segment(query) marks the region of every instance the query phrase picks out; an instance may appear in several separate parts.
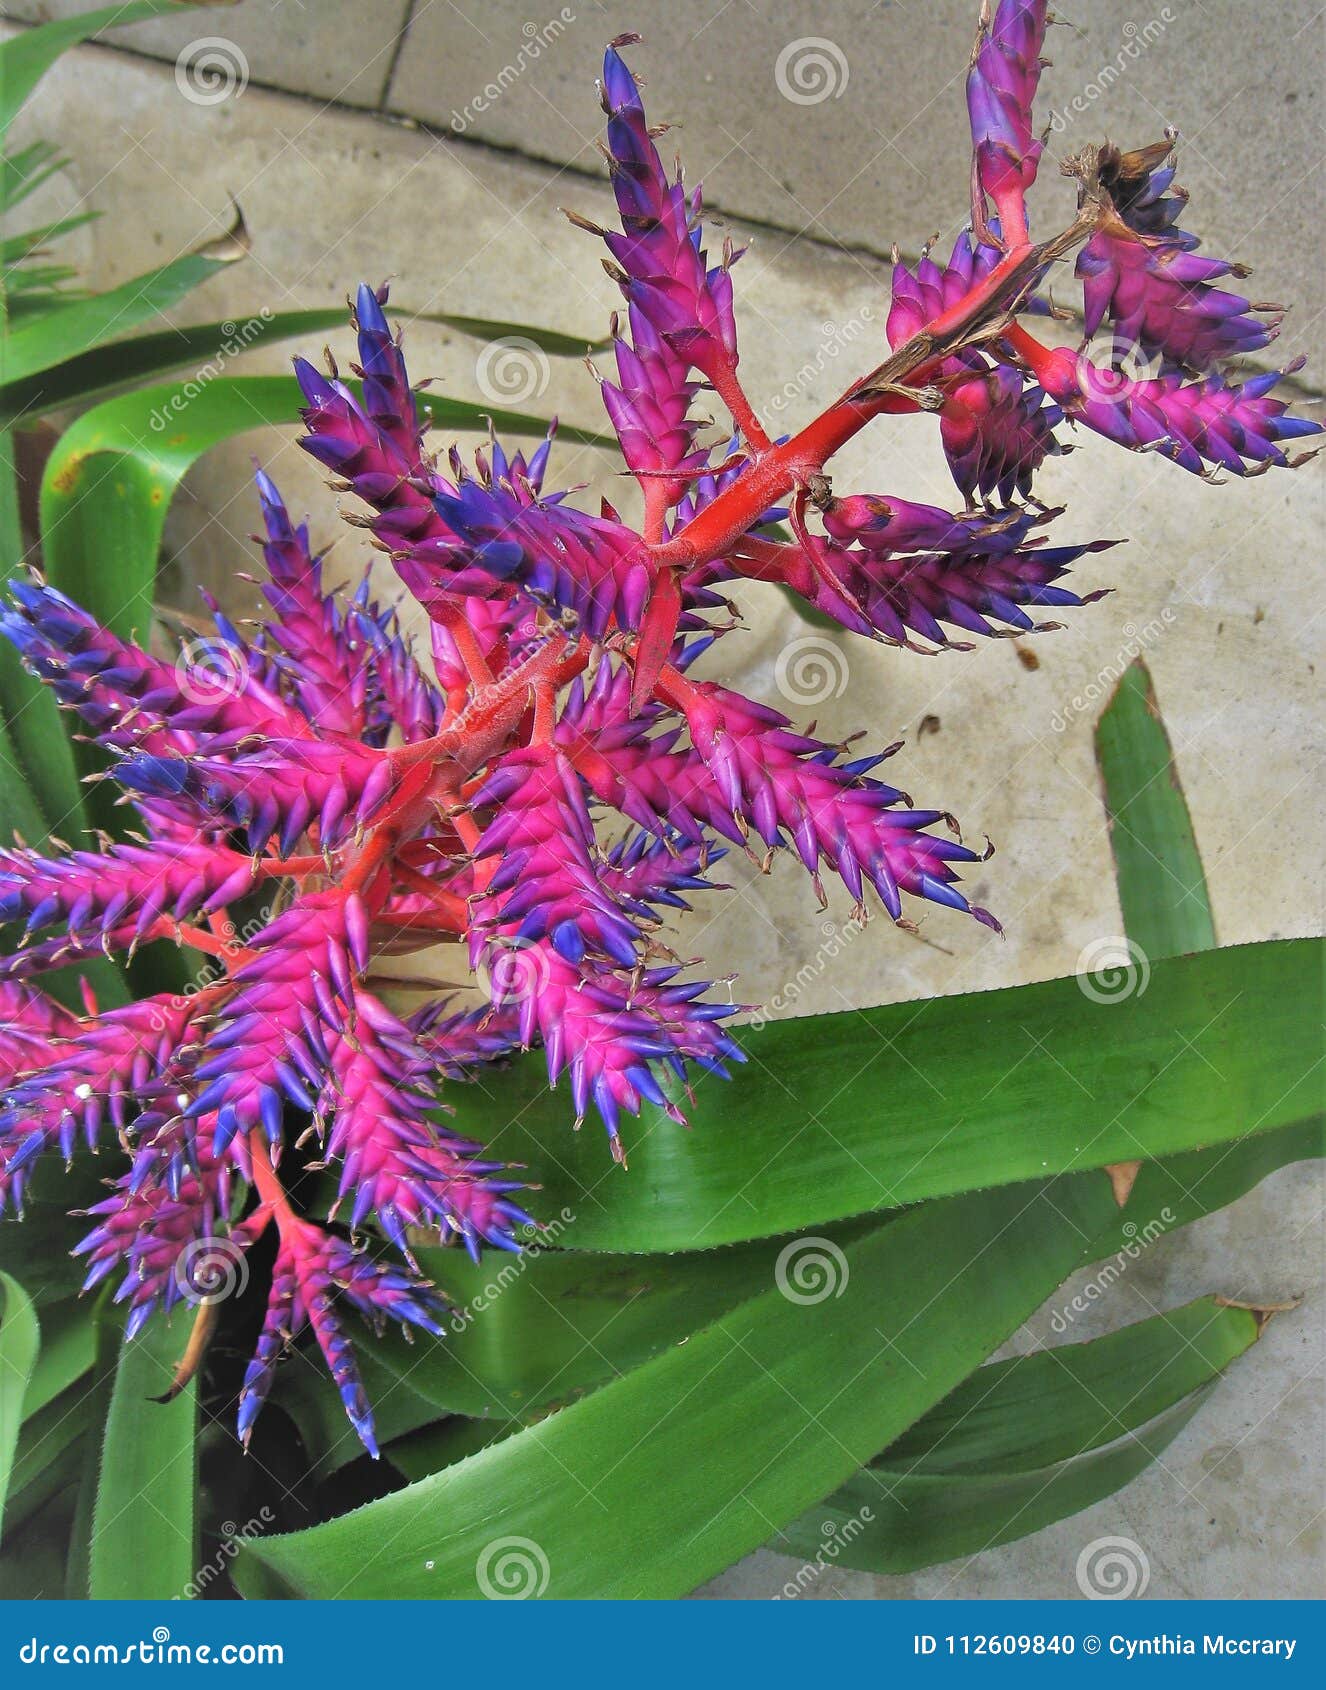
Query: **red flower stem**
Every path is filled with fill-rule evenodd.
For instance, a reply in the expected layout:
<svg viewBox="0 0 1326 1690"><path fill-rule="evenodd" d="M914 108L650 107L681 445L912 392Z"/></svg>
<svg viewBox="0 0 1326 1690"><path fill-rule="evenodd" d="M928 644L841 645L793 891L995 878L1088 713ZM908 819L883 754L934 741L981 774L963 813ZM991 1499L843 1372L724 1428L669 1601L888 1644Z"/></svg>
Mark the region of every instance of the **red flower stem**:
<svg viewBox="0 0 1326 1690"><path fill-rule="evenodd" d="M285 858L276 857L259 859L252 867L256 877L283 877L298 878L311 874L320 874L326 872L326 860L319 854Z"/></svg>
<svg viewBox="0 0 1326 1690"><path fill-rule="evenodd" d="M555 688L545 680L533 689L534 719L530 742L534 745L546 745L551 742L555 723Z"/></svg>
<svg viewBox="0 0 1326 1690"><path fill-rule="evenodd" d="M1028 230L1024 196L1022 188L1018 186L992 192L1003 234L1003 244L1009 248L1027 244Z"/></svg>
<svg viewBox="0 0 1326 1690"><path fill-rule="evenodd" d="M511 674L479 690L454 725L432 737L395 748L387 754L401 770L426 761L438 767L452 762L464 775L472 771L504 746L528 710L531 690L545 684L557 689L567 684L589 664L590 642L582 640L568 654L559 641L551 640Z"/></svg>
<svg viewBox="0 0 1326 1690"><path fill-rule="evenodd" d="M180 924L167 917L151 924L145 936L148 940L172 938L187 946L228 962L243 963L254 954L224 934L187 924ZM217 912L210 920L220 923L228 921L223 912Z"/></svg>
<svg viewBox="0 0 1326 1690"><path fill-rule="evenodd" d="M660 672L657 689L658 696L664 702L686 714L702 701L697 687L671 664L664 664Z"/></svg>
<svg viewBox="0 0 1326 1690"><path fill-rule="evenodd" d="M306 1225L293 1211L273 1165L265 1135L261 1127L250 1130L248 1142L254 1182L262 1205L275 1220L282 1236L293 1235L304 1229Z"/></svg>
<svg viewBox="0 0 1326 1690"><path fill-rule="evenodd" d="M721 493L667 544L653 549L657 564L695 567L725 554L766 509L822 473L825 463L877 415L920 408L903 386L921 386L962 343L1001 311L1013 308L1044 265L1066 253L1092 230L1096 215L1086 210L1066 231L1039 246L1020 245L1011 249L976 287L905 342L890 358L856 383L798 434L785 443L754 454L749 470Z"/></svg>
<svg viewBox="0 0 1326 1690"><path fill-rule="evenodd" d="M1048 384L1053 378L1056 368L1055 352L1020 325L1015 324L1010 326L1002 337L1005 343L1050 392Z"/></svg>
<svg viewBox="0 0 1326 1690"><path fill-rule="evenodd" d="M662 545L665 534L666 514L670 504L670 489L667 481L650 477L641 481L644 503L643 537L649 545Z"/></svg>
<svg viewBox="0 0 1326 1690"><path fill-rule="evenodd" d="M451 819L467 851L472 852L477 848L481 835L481 830L470 814L458 813Z"/></svg>
<svg viewBox="0 0 1326 1690"><path fill-rule="evenodd" d="M418 871L406 864L396 863L395 872L401 885L429 898L440 919L444 918L455 924L453 931L463 930L467 917L467 905L465 899L440 887ZM391 915L378 918L385 921L416 920L415 913L399 918Z"/></svg>
<svg viewBox="0 0 1326 1690"><path fill-rule="evenodd" d="M795 491L789 511L789 523L795 538L806 555L813 558L814 552L810 536L806 524L807 492L804 487L798 487Z"/></svg>
<svg viewBox="0 0 1326 1690"><path fill-rule="evenodd" d="M780 582L785 579L788 568L804 555L799 547L785 543L767 540L754 536L744 536L739 551L728 556L726 562L737 574L750 579Z"/></svg>
<svg viewBox="0 0 1326 1690"><path fill-rule="evenodd" d="M458 611L443 618L443 622L475 687L490 686L494 680L493 672L468 622L462 613Z"/></svg>
<svg viewBox="0 0 1326 1690"><path fill-rule="evenodd" d="M461 812L454 815L452 821L467 851L473 856L477 851L483 832L470 814ZM475 861L473 869L473 892L477 894L485 891L501 860L493 855L481 861Z"/></svg>
<svg viewBox="0 0 1326 1690"><path fill-rule="evenodd" d="M768 451L772 444L739 382L733 366L725 366L710 377L711 384L728 409L739 432L756 452Z"/></svg>
<svg viewBox="0 0 1326 1690"><path fill-rule="evenodd" d="M344 891L364 891L401 841L402 823L394 822L377 829L370 837L362 850L349 866L341 881Z"/></svg>

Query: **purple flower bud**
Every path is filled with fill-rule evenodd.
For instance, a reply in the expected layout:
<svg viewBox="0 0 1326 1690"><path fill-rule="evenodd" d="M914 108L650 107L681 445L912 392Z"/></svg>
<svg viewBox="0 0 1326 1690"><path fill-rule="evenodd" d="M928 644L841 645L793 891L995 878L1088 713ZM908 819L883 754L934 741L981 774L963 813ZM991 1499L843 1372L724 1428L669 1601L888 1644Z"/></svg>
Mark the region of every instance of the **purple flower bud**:
<svg viewBox="0 0 1326 1690"><path fill-rule="evenodd" d="M992 19L988 0L983 0L980 31L967 78L967 101L974 149L973 170L975 188L993 199L1009 236L1025 238L1024 193L1034 182L1043 144L1034 136L1032 108L1040 75L1047 16L1046 0L999 0Z"/></svg>
<svg viewBox="0 0 1326 1690"><path fill-rule="evenodd" d="M1194 473L1202 473L1207 465L1222 467L1238 476L1293 462L1280 443L1321 433L1322 424L1287 414L1287 402L1267 397L1279 378L1299 366L1253 377L1238 385L1217 374L1190 382L1179 372L1138 380L1063 350L1050 355L1042 379L1071 418L1129 448L1155 450Z"/></svg>
<svg viewBox="0 0 1326 1690"><path fill-rule="evenodd" d="M669 180L651 135L634 78L614 47L605 56L602 90L611 178L623 229L602 237L620 268L620 285L629 303L678 357L713 381L736 369L737 351L728 268L739 254L726 253L721 266L709 268L701 242L699 190L688 196L680 178Z"/></svg>

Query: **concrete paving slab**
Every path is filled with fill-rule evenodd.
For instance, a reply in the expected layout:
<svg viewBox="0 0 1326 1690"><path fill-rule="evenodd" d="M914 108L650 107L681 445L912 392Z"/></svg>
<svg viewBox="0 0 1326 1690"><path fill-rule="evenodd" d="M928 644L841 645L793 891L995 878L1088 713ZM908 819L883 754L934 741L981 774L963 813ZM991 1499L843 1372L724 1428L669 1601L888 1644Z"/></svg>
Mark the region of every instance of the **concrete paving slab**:
<svg viewBox="0 0 1326 1690"><path fill-rule="evenodd" d="M166 17L108 31L104 38L116 46L176 62L181 90L200 104L221 103L252 80L344 105L376 107L385 95L400 35L410 10L409 0L319 0L315 6L283 0L247 0L241 5L224 4L182 9L180 18ZM0 16L36 23L95 10L103 0L4 0Z"/></svg>
<svg viewBox="0 0 1326 1690"><path fill-rule="evenodd" d="M598 117L591 84L604 41L629 30L646 37L630 60L645 80L651 120L675 123L691 179L703 179L709 199L727 210L814 237L887 253L894 242L912 252L936 229L951 233L965 220L969 161L963 86L977 9L974 0L881 4L874 0L824 0L810 9L796 0L585 0L532 12L524 0L450 0L417 8L387 97L390 107L466 135L578 168L594 168ZM1193 193L1192 223L1215 256L1257 258L1256 286L1265 298L1303 301L1319 293L1326 23L1314 0L1281 0L1252 12L1231 0L1183 0L1140 8L1124 0L1055 6L1065 23L1050 32L1039 114L1054 126L1038 209L1056 217L1067 188L1056 181L1053 160L1107 134L1127 146L1158 139L1168 123L1184 133L1181 179Z"/></svg>

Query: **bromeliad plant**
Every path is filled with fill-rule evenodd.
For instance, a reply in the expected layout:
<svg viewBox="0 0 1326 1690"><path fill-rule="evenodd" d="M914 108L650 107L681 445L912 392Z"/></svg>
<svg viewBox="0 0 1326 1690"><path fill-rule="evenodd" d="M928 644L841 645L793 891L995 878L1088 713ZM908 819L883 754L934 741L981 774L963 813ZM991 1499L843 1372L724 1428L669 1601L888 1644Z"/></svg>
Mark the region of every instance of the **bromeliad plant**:
<svg viewBox="0 0 1326 1690"><path fill-rule="evenodd" d="M615 1160L687 1119L696 1073L726 1074L743 1056L732 995L692 976L664 939L664 919L706 888L724 851L797 858L822 902L832 873L862 914L872 896L903 926L926 901L999 926L959 890L959 868L979 859L942 808L921 808L874 772L898 747L862 754L802 732L766 705L694 674L696 659L737 630L722 584L743 578L776 583L853 632L894 648L930 651L1037 631L1036 617L1100 598L1064 585L1070 566L1110 541L1044 542L1059 513L1031 496L1034 472L1077 426L1205 475L1293 465L1292 441L1318 430L1271 395L1278 375L1235 376L1232 361L1271 342L1279 314L1218 286L1236 267L1195 255L1167 138L1135 152L1092 146L1064 163L1078 203L1063 231L1033 243L1024 205L1041 153L1031 118L1047 18L1044 4L1005 0L982 20L967 83L974 147L972 216L945 263L895 264L887 357L792 438L770 440L739 380L731 249L705 254L698 196L664 168L620 39L607 52L601 89L619 229L576 221L603 240L625 301L601 395L643 510L638 523L547 488L552 436L529 457L492 442L473 463L433 458L382 287L357 293L358 386L298 360L305 447L364 508L354 517L431 619L431 673L370 589L328 594L310 539L260 472L267 617L248 633L215 610L215 633L178 663L134 645L43 580L17 583L2 630L101 746L139 831L54 855L17 845L0 857L0 918L22 930L0 983L8 1092L0 1120L0 1202L17 1210L42 1160L117 1140L128 1160L80 1244L90 1287L116 1275L130 1334L181 1302L202 1306L174 1388L193 1377L216 1314L196 1265L219 1248L243 1268L260 1240L267 1309L237 1397L238 1432L247 1442L288 1343L309 1327L362 1443L377 1453L374 1417L343 1317L441 1332L446 1311L419 1258L442 1242L512 1252L545 1219L529 1175L448 1113L492 1085L492 1065L536 1045L566 1121L598 1116ZM934 413L964 507L956 512L830 483L831 457L872 421ZM41 992L44 974L163 942L197 959L196 987L74 1013ZM1109 324L1117 356L1055 348L1032 331L1052 269L1075 252L1089 338ZM386 960L457 942L484 987L480 1008L455 1009L444 987L413 976L408 1009ZM725 406L732 425L710 439L701 390ZM783 1523L839 1482L810 1480ZM1123 373L1130 348L1155 361L1148 380ZM756 1234L800 1223L774 1204ZM328 1178L327 1205L296 1201ZM830 1197L820 1216L854 1212Z"/></svg>

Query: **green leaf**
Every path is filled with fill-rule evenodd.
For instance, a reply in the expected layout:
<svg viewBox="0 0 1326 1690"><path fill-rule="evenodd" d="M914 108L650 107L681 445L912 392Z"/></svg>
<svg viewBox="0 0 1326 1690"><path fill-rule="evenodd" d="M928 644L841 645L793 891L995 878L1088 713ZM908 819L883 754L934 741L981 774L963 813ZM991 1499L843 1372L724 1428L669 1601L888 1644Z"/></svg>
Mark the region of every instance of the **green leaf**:
<svg viewBox="0 0 1326 1690"><path fill-rule="evenodd" d="M443 1420L448 1428L486 1425L485 1440L575 1400L666 1349L768 1286L785 1239L685 1256L583 1255L533 1247L519 1257L490 1255L477 1265L457 1250L415 1249L422 1270L453 1312L442 1340L419 1334L410 1342L394 1327L359 1352L361 1374L378 1423L379 1443L406 1439L405 1470L412 1477ZM320 1369L299 1366L279 1371L272 1398L294 1418L319 1473L360 1457L361 1447ZM826 1230L840 1244L880 1224L875 1217ZM426 1426L429 1439L412 1443L407 1436Z"/></svg>
<svg viewBox="0 0 1326 1690"><path fill-rule="evenodd" d="M1125 672L1095 730L1096 755L1103 783L1120 899L1128 937L1151 961L1215 947L1216 938L1204 871L1169 740L1145 664L1139 659Z"/></svg>
<svg viewBox="0 0 1326 1690"><path fill-rule="evenodd" d="M1061 1463L1007 1473L998 1471L939 1477L880 1466L867 1468L821 1506L811 1510L782 1537L772 1539L767 1547L808 1560L805 1569L788 1580L785 1591L792 1596L818 1577L823 1565L837 1565L879 1573L904 1573L972 1555L1028 1535L1083 1510L1127 1485L1158 1458L1196 1412L1212 1387L1206 1387L1119 1444Z"/></svg>
<svg viewBox="0 0 1326 1690"><path fill-rule="evenodd" d="M1143 1163L1110 1236L1099 1241L1101 1251L1124 1249L1148 1228L1168 1231L1226 1207L1281 1167L1326 1155L1326 1117L1320 1114L1267 1131L1256 1131L1241 1139L1202 1150Z"/></svg>
<svg viewBox="0 0 1326 1690"><path fill-rule="evenodd" d="M19 1283L7 1273L0 1272L0 1529L3 1525L4 1507L23 1414L24 1399L39 1351L40 1331L33 1303Z"/></svg>
<svg viewBox="0 0 1326 1690"><path fill-rule="evenodd" d="M182 8L172 0L127 0L123 3L26 29L0 43L0 140L4 137L14 117L42 77L64 51L113 25L125 25Z"/></svg>
<svg viewBox="0 0 1326 1690"><path fill-rule="evenodd" d="M12 1542L14 1529L43 1507L50 1498L77 1480L84 1459L81 1440L104 1412L92 1373L96 1358L96 1305L84 1298L67 1298L62 1302L45 1303L41 1315L41 1346L23 1401L23 1424L15 1455L6 1517L9 1525L8 1541ZM68 1263L62 1252L59 1265Z"/></svg>
<svg viewBox="0 0 1326 1690"><path fill-rule="evenodd" d="M4 715L0 713L0 825L5 845L10 844L13 831L17 830L30 845L37 846L47 837L48 825L23 763L17 751ZM63 744L63 734L57 714L55 728ZM4 679L4 669L0 666L0 685Z"/></svg>
<svg viewBox="0 0 1326 1690"><path fill-rule="evenodd" d="M25 1522L21 1533L15 1533L0 1555L0 1587L7 1601L59 1598L64 1595L64 1571L69 1535L71 1498L68 1492L45 1505L37 1516Z"/></svg>
<svg viewBox="0 0 1326 1690"><path fill-rule="evenodd" d="M162 330L92 349L60 363L39 376L13 380L0 387L0 418L30 417L57 407L81 403L110 391L164 375L171 370L194 365L194 376L180 391L202 386L216 377L213 361L276 339L319 333L346 326L347 314L344 306L255 315L239 325L233 320ZM585 352L585 343L535 326L403 311L400 320L435 322L459 328L466 332L517 335L556 353ZM279 421L296 421L293 412ZM487 426L473 421L460 426Z"/></svg>
<svg viewBox="0 0 1326 1690"><path fill-rule="evenodd" d="M0 427L0 545L3 549L1 555L15 563L22 558L24 550L19 501L19 483L16 447L12 431ZM0 323L3 322L4 299L0 290Z"/></svg>
<svg viewBox="0 0 1326 1690"><path fill-rule="evenodd" d="M247 351L267 340L319 332L341 325L347 320L344 307L260 315L239 326L232 320L161 330L92 349L59 364L38 377L13 381L0 388L0 415L29 416L57 407L79 404L114 389L133 385L187 366L195 366L192 384L200 387L216 377L211 361L229 355L225 348L236 345ZM186 397L190 382L171 389ZM160 432L149 414L145 425ZM158 414L165 421L173 420L168 410Z"/></svg>
<svg viewBox="0 0 1326 1690"><path fill-rule="evenodd" d="M421 1478L514 1428L526 1419L596 1387L698 1328L751 1293L756 1264L775 1260L783 1240L768 1244L667 1257L532 1252L519 1259L487 1259L477 1268L457 1251L421 1251L423 1269L457 1312L461 1329L436 1342L422 1336L409 1344L392 1329L360 1357L385 1453L409 1478ZM1132 1254L1151 1240L1235 1200L1277 1168L1323 1153L1323 1122L1312 1119L1231 1143L1145 1165L1129 1201L1092 1247L1097 1258L1122 1249ZM321 1375L301 1366L279 1372L273 1398L294 1417L319 1473L358 1458L362 1450ZM432 1425L440 1414L476 1415L496 1411L499 1421L448 1419ZM824 1231L842 1242L867 1223L855 1222Z"/></svg>
<svg viewBox="0 0 1326 1690"><path fill-rule="evenodd" d="M1015 1328L1081 1258L1082 1242L1104 1228L1112 1201L1107 1181L1094 1176L1033 1187L1008 1187L924 1206L849 1243L813 1303L792 1301L773 1286L701 1332L576 1404L417 1484L310 1531L252 1541L238 1551L235 1579L246 1596L473 1598L502 1541L513 1536L532 1542L532 1570L542 1593L556 1597L677 1597L752 1548L827 1493L955 1386Z"/></svg>
<svg viewBox="0 0 1326 1690"><path fill-rule="evenodd" d="M15 1454L7 1516L11 1529L43 1507L50 1497L77 1479L84 1458L79 1442L104 1412L91 1371L95 1365L97 1336L95 1305L79 1297L43 1306L41 1346L23 1402L23 1427Z"/></svg>
<svg viewBox="0 0 1326 1690"><path fill-rule="evenodd" d="M297 423L303 400L295 379L281 376L220 377L190 393L190 384L160 384L114 398L87 412L63 434L47 465L41 493L41 529L47 570L54 583L121 635L147 629L162 531L168 507L184 474L207 450L224 440L260 426ZM517 434L543 434L547 421L528 415L434 397L428 404L436 426L481 429L490 415L496 426ZM573 440L605 443L602 436L566 428L562 434Z"/></svg>
<svg viewBox="0 0 1326 1690"><path fill-rule="evenodd" d="M102 214L96 211L85 211L44 224L0 240L0 264L7 266L20 262L47 244L98 218Z"/></svg>
<svg viewBox="0 0 1326 1690"><path fill-rule="evenodd" d="M50 832L78 834L86 820L72 747L51 689L27 674L13 645L0 635L0 808L6 844L15 827L34 848L42 845ZM0 476L6 473L0 449Z"/></svg>
<svg viewBox="0 0 1326 1690"><path fill-rule="evenodd" d="M82 830L85 817L73 752L52 692L24 671L17 652L8 639L0 637L0 837L6 845L14 828L18 828L33 847L43 843L49 829ZM0 423L0 553L6 570L19 566L25 550L19 511L19 482L14 433ZM0 335L4 333L5 300L0 286Z"/></svg>
<svg viewBox="0 0 1326 1690"><path fill-rule="evenodd" d="M75 1488L75 1500L69 1537L64 1596L70 1600L87 1600L90 1595L90 1562L92 1533L105 1433L97 1433L81 1440L79 1476ZM96 1353L86 1395L91 1411L91 1426L105 1428L123 1345L123 1319L114 1304L112 1287L103 1284L95 1299L93 1307Z"/></svg>
<svg viewBox="0 0 1326 1690"><path fill-rule="evenodd" d="M1127 671L1096 728L1096 744L1128 937L1144 958L1215 946L1215 931L1201 861L1168 740L1145 665L1139 660ZM1318 1116L1245 1141L1143 1166L1137 1175L1116 1235L1119 1249L1128 1244L1134 1214L1171 1227L1232 1202L1278 1166L1324 1153L1322 1116Z"/></svg>
<svg viewBox="0 0 1326 1690"><path fill-rule="evenodd" d="M1065 1460L1113 1442L1206 1385L1258 1339L1258 1321L1250 1311L1225 1305L1210 1295L1084 1343L1062 1345L982 1367L878 1457L878 1465L937 1474L979 1473L995 1467L1015 1471Z"/></svg>
<svg viewBox="0 0 1326 1690"><path fill-rule="evenodd" d="M1214 1299L1206 1299L1089 1344L983 1368L871 1464L888 1471L897 1506L867 1495L877 1478L866 1477L806 1516L775 1548L808 1555L832 1536L841 1564L902 1572L1021 1536L1083 1507L1129 1482L1198 1406L1182 1397L1204 1383L1203 1369L1221 1367L1256 1335L1256 1319L1245 1310L1222 1309L1213 1317ZM1120 1250L1132 1258L1156 1236L1228 1205L1277 1168L1324 1152L1321 1118L1289 1125L1236 1143L1145 1164L1127 1203L1090 1247L1093 1258ZM1113 1437L1117 1418L1130 1408L1129 1424L1138 1425L1163 1411L1173 1417L1166 1436L1158 1421L1142 1440L1081 1464L1073 1458ZM863 1505L873 1510L869 1543L855 1559ZM936 1477L942 1470L962 1474L961 1482L946 1487ZM988 1388L1008 1376L998 1393Z"/></svg>
<svg viewBox="0 0 1326 1690"><path fill-rule="evenodd" d="M1294 939L1157 962L1143 988L1110 995L1071 979L777 1023L738 1034L751 1059L731 1084L707 1075L697 1081L689 1131L650 1105L626 1136L629 1172L610 1166L598 1131L570 1132L566 1090L549 1090L541 1053L451 1092L457 1130L479 1138L503 1160L527 1163L540 1183L539 1214L574 1213L560 1241L576 1249L632 1251L687 1250L785 1232L950 1193L1218 1144L1299 1120L1320 1111L1321 941Z"/></svg>
<svg viewBox="0 0 1326 1690"><path fill-rule="evenodd" d="M331 1388L320 1359L312 1360L299 1351L291 1364L278 1370L271 1401L287 1413L299 1431L311 1475L320 1477L364 1456L364 1447L347 1418L338 1392ZM441 1411L383 1364L377 1341L357 1346L356 1357L360 1375L373 1410L378 1440L383 1446L437 1420Z"/></svg>
<svg viewBox="0 0 1326 1690"><path fill-rule="evenodd" d="M71 1297L62 1302L47 1305L42 1312L42 1346L28 1388L24 1404L25 1418L37 1413L78 1380L92 1367L95 1357L94 1307L81 1297Z"/></svg>
<svg viewBox="0 0 1326 1690"><path fill-rule="evenodd" d="M768 1547L807 1558L810 1579L832 1563L882 1573L902 1573L981 1551L1023 1536L1079 1511L1121 1487L1152 1463L1197 1410L1218 1374L1257 1340L1257 1318L1207 1297L1086 1344L1065 1346L981 1368L844 1487L771 1540Z"/></svg>
<svg viewBox="0 0 1326 1690"><path fill-rule="evenodd" d="M39 138L19 151L0 157L0 213L7 212L28 197L53 176L66 168L69 162L54 144Z"/></svg>
<svg viewBox="0 0 1326 1690"><path fill-rule="evenodd" d="M65 1172L57 1156L49 1155L38 1162L31 1185L25 1192L22 1219L8 1211L0 1219L0 1270L22 1278L28 1294L43 1313L54 1304L67 1302L72 1291L70 1253L88 1227L85 1215L70 1215L69 1210L84 1210L106 1195L101 1169L93 1156L80 1152L71 1171Z"/></svg>
<svg viewBox="0 0 1326 1690"><path fill-rule="evenodd" d="M171 1403L154 1401L170 1389L173 1371L186 1339L179 1323L152 1320L139 1335L121 1345L107 1419L93 1514L89 1562L89 1595L95 1599L169 1599L182 1596L196 1572L196 1382L189 1383Z"/></svg>
<svg viewBox="0 0 1326 1690"><path fill-rule="evenodd" d="M84 1437L97 1425L98 1395L91 1380L80 1379L38 1413L25 1420L15 1454L6 1518L8 1543L13 1541L13 1533L59 1491L78 1481L85 1459Z"/></svg>
<svg viewBox="0 0 1326 1690"><path fill-rule="evenodd" d="M519 1422L504 1425L485 1420L453 1417L431 1424L385 1446L383 1452L385 1458L409 1480L422 1480L447 1467L476 1454L519 1429Z"/></svg>
<svg viewBox="0 0 1326 1690"><path fill-rule="evenodd" d="M9 315L11 322L21 322L26 328L35 319L44 317L56 307L76 297L86 297L86 290L63 290L63 284L74 280L78 274L76 267L68 264L53 263L42 265L31 265L5 273L4 283L10 306ZM0 371L4 368L6 345L0 340Z"/></svg>
<svg viewBox="0 0 1326 1690"><path fill-rule="evenodd" d="M612 344L611 340L582 338L530 324L447 313L415 313L403 308L399 313L401 322L424 321L450 326L472 338L489 342L514 339L525 340L554 356L583 357L588 353L605 349Z"/></svg>
<svg viewBox="0 0 1326 1690"><path fill-rule="evenodd" d="M422 1269L454 1312L444 1340L419 1339L411 1345L393 1331L375 1347L376 1359L398 1379L441 1411L508 1421L562 1407L684 1340L771 1284L778 1256L791 1241L781 1240L682 1256L596 1255L556 1251L527 1251L522 1257L487 1257L476 1266L454 1249L417 1251ZM835 1244L850 1241L879 1222L875 1219L830 1229Z"/></svg>
<svg viewBox="0 0 1326 1690"><path fill-rule="evenodd" d="M41 528L46 568L53 582L123 637L148 631L161 535L168 507L186 471L212 446L252 428L290 420L298 403L298 386L288 377L219 378L188 399L176 385L151 386L111 400L86 413L63 434L47 464L41 494Z"/></svg>
<svg viewBox="0 0 1326 1690"><path fill-rule="evenodd" d="M0 382L9 408L9 388L76 357L164 312L220 270L242 258L247 250L244 240L233 231L198 249L108 290L60 302L0 341ZM48 410L59 401L58 387L49 398L39 382L35 388L35 411ZM15 278L6 277L6 285L12 290Z"/></svg>

